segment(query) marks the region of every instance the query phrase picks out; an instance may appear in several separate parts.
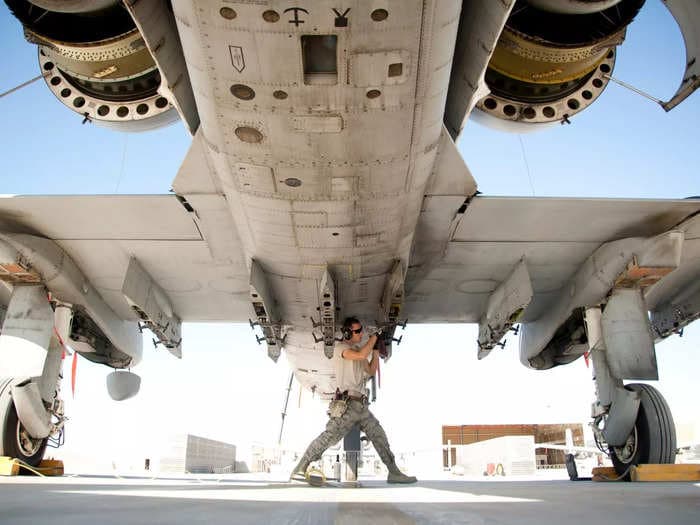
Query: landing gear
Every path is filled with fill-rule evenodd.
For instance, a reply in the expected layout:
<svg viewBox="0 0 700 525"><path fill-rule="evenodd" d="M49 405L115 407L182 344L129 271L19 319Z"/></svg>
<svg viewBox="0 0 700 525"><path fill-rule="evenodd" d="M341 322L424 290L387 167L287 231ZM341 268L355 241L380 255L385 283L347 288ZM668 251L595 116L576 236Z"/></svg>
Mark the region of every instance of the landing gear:
<svg viewBox="0 0 700 525"><path fill-rule="evenodd" d="M628 479L631 467L640 464L671 464L675 462L676 448L675 424L668 405L659 391L648 384L633 383L625 385L623 379L633 379L658 380L658 374L653 337L648 322L648 310L640 290L631 289L619 289L609 298L604 311L599 307L586 309L585 319L596 391L596 400L592 407L593 422L591 426L600 449L608 452L618 474Z"/></svg>
<svg viewBox="0 0 700 525"><path fill-rule="evenodd" d="M37 466L41 461L48 443L59 440L65 419L60 394L60 385L62 362L62 349L58 334L67 334L70 325L71 309L63 305L52 305L47 299L47 293L43 285L30 285L14 286L0 334L0 368L4 376L0 379L0 455L15 458L32 466Z"/></svg>
<svg viewBox="0 0 700 525"><path fill-rule="evenodd" d="M648 384L630 384L625 386L626 390L640 393L640 406L634 426L624 445L617 447L610 447L611 459L619 475L626 474L631 466L641 464L671 464L675 462L676 448L676 439L674 421L670 410L665 400L658 390Z"/></svg>
<svg viewBox="0 0 700 525"><path fill-rule="evenodd" d="M7 456L21 460L31 466L37 466L42 461L49 438L37 439L32 437L19 420L10 392L12 383L12 379L1 379L0 384L0 456Z"/></svg>

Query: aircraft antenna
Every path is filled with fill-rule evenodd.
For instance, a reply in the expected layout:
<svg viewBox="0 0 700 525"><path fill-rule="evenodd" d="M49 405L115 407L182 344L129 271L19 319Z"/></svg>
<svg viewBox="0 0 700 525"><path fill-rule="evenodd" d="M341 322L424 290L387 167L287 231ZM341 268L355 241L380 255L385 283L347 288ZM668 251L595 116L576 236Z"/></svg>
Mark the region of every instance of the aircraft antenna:
<svg viewBox="0 0 700 525"><path fill-rule="evenodd" d="M283 410L281 416L282 417L280 431L278 441L278 445L281 445L282 435L287 411L288 403L292 386L294 375L293 370L290 374L288 386L286 390L286 394L285 399Z"/></svg>

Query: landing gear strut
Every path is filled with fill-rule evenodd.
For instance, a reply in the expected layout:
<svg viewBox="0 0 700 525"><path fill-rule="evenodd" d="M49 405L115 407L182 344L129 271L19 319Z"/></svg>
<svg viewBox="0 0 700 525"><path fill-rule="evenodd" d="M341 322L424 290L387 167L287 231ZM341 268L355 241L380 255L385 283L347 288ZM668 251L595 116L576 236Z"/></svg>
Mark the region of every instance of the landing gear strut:
<svg viewBox="0 0 700 525"><path fill-rule="evenodd" d="M600 308L587 308L585 319L596 390L596 401L593 405L593 431L600 448L608 452L618 474L628 479L631 467L641 464L671 464L675 462L676 448L675 424L668 405L659 391L648 384L633 383L625 385L622 380L627 378L658 379L654 345L648 325L647 307L639 290L617 290L609 300L603 313Z"/></svg>
<svg viewBox="0 0 700 525"><path fill-rule="evenodd" d="M0 333L0 369L6 377L0 378L0 455L15 458L31 466L37 466L42 460L47 444L59 440L65 419L60 394L60 385L62 362L62 348L59 334L67 335L71 318L71 308L63 304L51 304L42 285L24 285L14 287Z"/></svg>

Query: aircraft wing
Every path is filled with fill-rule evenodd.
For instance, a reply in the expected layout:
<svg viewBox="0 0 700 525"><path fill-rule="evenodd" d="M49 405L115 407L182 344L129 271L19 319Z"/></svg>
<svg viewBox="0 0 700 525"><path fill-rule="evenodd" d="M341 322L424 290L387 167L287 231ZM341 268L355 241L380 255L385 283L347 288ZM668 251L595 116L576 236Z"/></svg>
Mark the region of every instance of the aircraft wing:
<svg viewBox="0 0 700 525"><path fill-rule="evenodd" d="M0 229L6 234L27 234L51 239L69 255L118 318L126 320L140 319L122 294L122 287L131 258L135 258L143 269L165 292L177 317L184 321L222 321L247 322L250 317L248 295L249 273L243 261L241 248L224 196L213 194L189 195L187 201L174 195L36 196L0 197Z"/></svg>
<svg viewBox="0 0 700 525"><path fill-rule="evenodd" d="M576 270L601 244L628 237L651 237L669 230L700 210L700 200L657 200L493 197L474 197L460 213L461 197L428 196L420 217L407 279L407 301L405 312L411 322L430 323L453 322L478 322L485 311L488 298L498 285L504 282L521 259L526 259L533 289L533 299L521 321L535 320L545 311L551 300L571 279ZM700 248L700 237L690 240L695 248Z"/></svg>
<svg viewBox="0 0 700 525"><path fill-rule="evenodd" d="M676 230L683 234L682 254L677 268L666 278L647 289L646 297L650 310L672 303L683 293L692 295L700 256L700 200L653 200L477 197L466 199L458 195L426 195L418 224L406 281L406 301L403 313L410 321L419 323L480 322L480 357L484 356L512 325L521 321L534 325L545 323L560 326L571 313L572 308L567 308L566 297L582 290L580 275L588 261L594 261L601 248L617 241L623 243L638 242L634 247L621 249L619 257L631 249L630 255L646 250L641 243ZM524 356L521 341L521 360L525 363L542 350L541 346ZM617 273L604 277L608 280L619 278ZM590 305L601 298L591 296Z"/></svg>
<svg viewBox="0 0 700 525"><path fill-rule="evenodd" d="M412 323L478 322L486 312L488 301L497 287L504 283L521 260L526 260L534 294L520 321L532 321L543 315L586 259L604 243L630 237L651 237L672 229L700 210L699 200L652 200L495 197L478 196L465 200L464 196L425 195L406 279L406 301L403 312ZM231 221L226 198L216 194L189 194L186 199L175 195L36 196L8 196L0 198L0 218L5 232L25 233L52 239L70 255L109 306L121 319L138 319L122 294L122 283L132 256L167 294L178 317L183 321L214 321L247 322L250 317L249 272L244 262L241 243ZM700 232L697 227L686 236L684 257L689 262L700 257ZM656 302L662 302L663 294L656 293Z"/></svg>

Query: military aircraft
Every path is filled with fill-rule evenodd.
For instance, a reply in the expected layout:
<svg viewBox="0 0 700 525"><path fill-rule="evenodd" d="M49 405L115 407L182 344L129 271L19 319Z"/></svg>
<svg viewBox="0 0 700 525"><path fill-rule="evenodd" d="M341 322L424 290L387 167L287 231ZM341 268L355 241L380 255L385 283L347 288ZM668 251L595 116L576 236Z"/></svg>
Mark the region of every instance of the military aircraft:
<svg viewBox="0 0 700 525"><path fill-rule="evenodd" d="M37 45L40 75L57 99L88 122L126 132L153 129L181 118L193 142L168 195L13 197L0 199L0 453L37 465L49 440L59 441L66 421L58 385L64 345L93 361L117 369L107 377L111 397L124 400L137 394L141 380L130 369L142 358L142 330L151 330L158 345L182 356L182 321L250 322L273 360L284 350L299 383L323 397L334 392L331 356L343 317L352 314L375 322L390 357L399 327L412 323L478 322L477 353L483 359L512 330L520 330L520 361L540 371L587 357L595 368L594 431L622 475L635 463L673 463L677 449L672 414L662 395L653 386L622 381L658 378L654 344L700 317L700 201L482 197L454 142L470 117L516 132L568 122L596 101L612 78L616 52L644 0L451 0L346 2L228 1L5 0L30 42ZM700 7L693 0L668 0L665 4L682 29L686 47L686 72L675 96L660 105L670 111L698 88Z"/></svg>

